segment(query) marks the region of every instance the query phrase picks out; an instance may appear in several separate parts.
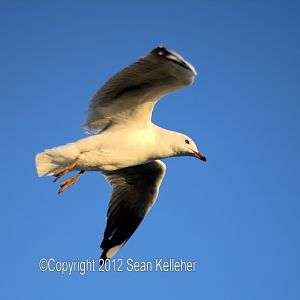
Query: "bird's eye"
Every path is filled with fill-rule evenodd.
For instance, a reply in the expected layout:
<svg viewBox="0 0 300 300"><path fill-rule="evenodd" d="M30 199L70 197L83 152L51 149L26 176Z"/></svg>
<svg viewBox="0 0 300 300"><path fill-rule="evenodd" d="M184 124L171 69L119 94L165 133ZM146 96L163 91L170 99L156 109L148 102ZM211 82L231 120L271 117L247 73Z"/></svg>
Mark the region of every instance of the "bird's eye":
<svg viewBox="0 0 300 300"><path fill-rule="evenodd" d="M186 144L190 144L190 142L187 138L185 141Z"/></svg>

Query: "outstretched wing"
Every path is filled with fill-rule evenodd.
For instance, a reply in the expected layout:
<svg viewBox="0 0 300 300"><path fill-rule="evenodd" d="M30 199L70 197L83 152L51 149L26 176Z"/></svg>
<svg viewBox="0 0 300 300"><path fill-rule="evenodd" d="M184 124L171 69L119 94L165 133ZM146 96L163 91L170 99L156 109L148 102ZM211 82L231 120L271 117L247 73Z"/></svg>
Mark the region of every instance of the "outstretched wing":
<svg viewBox="0 0 300 300"><path fill-rule="evenodd" d="M87 120L84 122L84 127L90 130L101 131L109 126L127 123L128 127L130 122L135 126L143 125L151 120L152 111L155 104L161 97L170 92L192 84L194 78L196 74L194 67L183 59L180 55L172 51L162 47L158 47L153 50L147 55L116 74L109 80L104 85L95 95L90 102Z"/></svg>
<svg viewBox="0 0 300 300"><path fill-rule="evenodd" d="M103 250L101 257L103 259L110 258L124 245L134 232L153 205L158 194L159 188L165 173L166 167L163 162L157 160L145 164L126 168L115 171L103 172L113 189L107 215L107 223L101 247Z"/></svg>

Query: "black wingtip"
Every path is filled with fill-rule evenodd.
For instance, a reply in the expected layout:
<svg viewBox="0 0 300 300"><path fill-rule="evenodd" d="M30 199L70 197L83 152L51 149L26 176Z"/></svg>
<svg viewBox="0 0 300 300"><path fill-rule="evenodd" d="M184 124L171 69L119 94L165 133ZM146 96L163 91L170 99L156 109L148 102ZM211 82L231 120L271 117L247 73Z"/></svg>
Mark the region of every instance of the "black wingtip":
<svg viewBox="0 0 300 300"><path fill-rule="evenodd" d="M100 260L99 258L99 262L100 268L105 262L105 261L109 259L106 255L107 251L105 250L104 250L101 255Z"/></svg>
<svg viewBox="0 0 300 300"><path fill-rule="evenodd" d="M168 54L169 54L169 52L167 48L161 45L155 48L151 51L153 53L160 56L164 56Z"/></svg>

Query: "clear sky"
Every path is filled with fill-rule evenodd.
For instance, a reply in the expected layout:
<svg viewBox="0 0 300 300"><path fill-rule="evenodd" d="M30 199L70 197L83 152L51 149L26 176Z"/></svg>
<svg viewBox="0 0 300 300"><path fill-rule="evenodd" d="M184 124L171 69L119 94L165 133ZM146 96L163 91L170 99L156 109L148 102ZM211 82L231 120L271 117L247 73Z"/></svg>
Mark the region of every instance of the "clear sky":
<svg viewBox="0 0 300 300"><path fill-rule="evenodd" d="M224 299L233 300L272 299L300 299L299 273L300 265L300 246L299 242L300 212L299 173L300 131L299 50L300 8L297 1L22 1L0 0L1 45L0 49L1 149L1 290L1 299L145 299ZM38 265L41 258L69 261L99 258L110 187L98 172L86 174L78 183L61 195L57 196L58 186L49 178L37 178L34 161L35 154L45 149L76 140L85 135L81 128L89 100L96 90L113 74L161 44L180 53L196 67L198 74L193 86L165 97L155 109L154 122L163 127L191 135L208 159L207 164L192 158L167 159L167 173L156 204L134 235L116 257L141 261L170 258L197 261L195 272L117 272L62 275L57 272L41 272Z"/></svg>

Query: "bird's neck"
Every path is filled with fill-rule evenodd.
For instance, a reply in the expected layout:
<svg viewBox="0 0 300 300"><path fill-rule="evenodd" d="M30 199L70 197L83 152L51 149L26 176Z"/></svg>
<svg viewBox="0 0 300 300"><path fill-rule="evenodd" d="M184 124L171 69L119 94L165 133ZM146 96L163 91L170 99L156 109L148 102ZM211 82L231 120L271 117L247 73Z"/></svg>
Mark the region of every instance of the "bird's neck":
<svg viewBox="0 0 300 300"><path fill-rule="evenodd" d="M159 150L161 157L158 158L164 158L178 156L180 155L180 153L176 151L176 147L175 147L178 136L180 133L162 128L155 125L154 124L155 128L157 145L159 145L160 151Z"/></svg>

